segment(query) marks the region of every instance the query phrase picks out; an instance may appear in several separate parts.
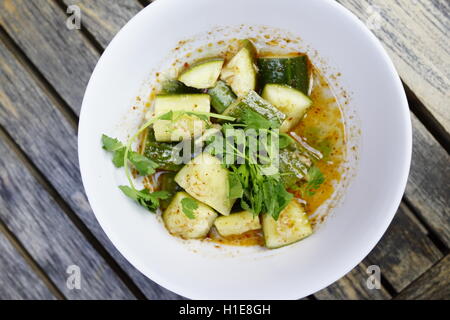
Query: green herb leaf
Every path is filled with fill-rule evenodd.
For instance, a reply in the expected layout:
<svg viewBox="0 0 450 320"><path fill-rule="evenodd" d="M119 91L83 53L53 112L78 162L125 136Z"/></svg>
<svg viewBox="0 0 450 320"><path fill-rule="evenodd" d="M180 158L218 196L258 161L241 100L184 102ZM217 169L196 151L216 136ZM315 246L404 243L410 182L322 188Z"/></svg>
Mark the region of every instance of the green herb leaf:
<svg viewBox="0 0 450 320"><path fill-rule="evenodd" d="M158 120L172 120L173 118L173 111L170 111L158 117Z"/></svg>
<svg viewBox="0 0 450 320"><path fill-rule="evenodd" d="M124 165L124 159L125 147L122 147L114 152L112 161L114 165L118 168L123 167Z"/></svg>
<svg viewBox="0 0 450 320"><path fill-rule="evenodd" d="M182 210L185 215L190 219L195 219L195 211L198 207L198 205L197 201L191 198L188 198L186 197L181 200Z"/></svg>
<svg viewBox="0 0 450 320"><path fill-rule="evenodd" d="M306 182L302 187L302 194L305 195L310 196L314 195L319 187L324 183L325 179L325 178L323 174L320 170L320 169L314 166L308 170L308 172L306 176L305 175Z"/></svg>
<svg viewBox="0 0 450 320"><path fill-rule="evenodd" d="M280 134L279 135L279 148L282 149L286 148L287 147L293 143L294 143L294 141L292 137L291 137L287 134L282 133Z"/></svg>
<svg viewBox="0 0 450 320"><path fill-rule="evenodd" d="M105 135L102 135L102 139L103 147L105 150L113 152L113 157L112 161L115 166L119 168L124 166L124 159L126 148L120 141L114 138L109 137ZM136 168L140 175L145 176L153 174L158 166L158 164L150 159L136 152L130 151L128 154L128 159Z"/></svg>
<svg viewBox="0 0 450 320"><path fill-rule="evenodd" d="M228 195L230 199L234 199L241 198L243 195L243 189L238 174L237 174L233 172L229 172L228 175L229 190L229 194Z"/></svg>
<svg viewBox="0 0 450 320"><path fill-rule="evenodd" d="M240 119L246 126L247 124L247 128L258 129L262 129L277 128L281 125L275 121L271 121L267 119L260 114L250 109L245 108L247 109L244 109L242 115L241 114Z"/></svg>
<svg viewBox="0 0 450 320"><path fill-rule="evenodd" d="M155 162L146 157L145 156L135 152L130 152L128 156L128 158L138 171L141 176L145 176L153 174L158 166L159 165Z"/></svg>
<svg viewBox="0 0 450 320"><path fill-rule="evenodd" d="M147 189L144 189L139 191L132 188L128 186L119 186L120 190L127 196L139 203L142 206L146 208L150 211L153 212L158 209L160 204L160 200L166 199L170 196L169 192L165 191L161 191L151 192Z"/></svg>
<svg viewBox="0 0 450 320"><path fill-rule="evenodd" d="M104 134L103 133L101 140L102 140L103 148L104 149L108 151L113 152L124 147L124 145L118 140L114 138L112 138Z"/></svg>

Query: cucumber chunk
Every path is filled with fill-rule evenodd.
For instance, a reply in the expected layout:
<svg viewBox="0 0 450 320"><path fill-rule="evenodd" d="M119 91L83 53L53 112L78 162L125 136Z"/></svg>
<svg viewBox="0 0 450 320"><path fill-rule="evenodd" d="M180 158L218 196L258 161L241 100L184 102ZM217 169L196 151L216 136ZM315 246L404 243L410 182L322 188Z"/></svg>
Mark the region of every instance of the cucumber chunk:
<svg viewBox="0 0 450 320"><path fill-rule="evenodd" d="M255 91L251 90L244 96L240 98L234 103L227 108L223 113L225 115L235 117L239 122L247 109L248 110L253 111L257 113L273 123L275 127L279 127L286 117L284 114L275 107L260 97Z"/></svg>
<svg viewBox="0 0 450 320"><path fill-rule="evenodd" d="M221 73L221 79L225 81L232 89L234 93L241 97L246 94L251 90L255 90L256 88L257 72L255 56L256 58L256 49L250 40L244 40L240 49L232 59L226 64Z"/></svg>
<svg viewBox="0 0 450 320"><path fill-rule="evenodd" d="M177 192L169 205L162 215L163 220L166 227L171 234L186 239L195 239L204 238L208 233L213 224L213 223L217 216L216 212L208 206L194 199L185 192ZM196 201L198 206L194 213L195 218L191 219L183 212L182 201L185 197Z"/></svg>
<svg viewBox="0 0 450 320"><path fill-rule="evenodd" d="M201 93L201 90L187 86L181 82L177 80L167 80L162 83L162 89L161 94L176 94L195 93Z"/></svg>
<svg viewBox="0 0 450 320"><path fill-rule="evenodd" d="M175 155L174 145L170 143L160 142L156 141L154 132L153 128L149 128L147 134L143 154L147 157L159 164L158 168L162 170L177 171L181 169L182 165L179 161Z"/></svg>
<svg viewBox="0 0 450 320"><path fill-rule="evenodd" d="M264 57L257 60L259 71L259 75L258 80L261 89L267 84L281 84L288 85L299 90L305 94L308 94L310 79L308 67L308 57L304 54L299 56L284 56Z"/></svg>
<svg viewBox="0 0 450 320"><path fill-rule="evenodd" d="M280 128L280 132L284 133L289 131L298 124L308 109L312 104L312 100L300 91L286 85L272 84L267 84L264 88L262 94L262 98L274 105L279 110L287 116Z"/></svg>
<svg viewBox="0 0 450 320"><path fill-rule="evenodd" d="M307 153L303 152L303 150L297 147L297 143L293 146L279 150L279 169L281 174L281 178L285 187L287 188L291 187L295 184L307 174L308 170L311 166L312 162L310 158Z"/></svg>
<svg viewBox="0 0 450 320"><path fill-rule="evenodd" d="M234 213L227 216L220 216L215 220L214 225L220 235L225 237L244 233L248 231L260 229L261 225L259 220L259 216L247 211L241 211L243 212Z"/></svg>
<svg viewBox="0 0 450 320"><path fill-rule="evenodd" d="M226 83L222 81L218 81L215 86L215 87L208 90L208 93L211 97L211 104L215 110L219 113L221 113L236 100L236 96L231 89Z"/></svg>
<svg viewBox="0 0 450 320"><path fill-rule="evenodd" d="M266 248L271 249L279 248L299 241L312 234L313 231L307 215L302 205L301 206L294 198L281 213L277 221L274 220L271 216L264 214L262 218L262 224Z"/></svg>
<svg viewBox="0 0 450 320"><path fill-rule="evenodd" d="M228 194L228 170L222 167L221 161L217 158L207 153L202 153L186 164L178 173L175 178L175 181L192 196L198 200L210 206L223 215L229 215L235 199L229 199Z"/></svg>
<svg viewBox="0 0 450 320"><path fill-rule="evenodd" d="M215 58L213 59L209 59L205 61L199 62L193 65L181 74L177 79L187 86L199 89L205 89L210 88L215 86L216 82L220 75L224 61L223 59L219 58Z"/></svg>
<svg viewBox="0 0 450 320"><path fill-rule="evenodd" d="M157 120L154 124L155 139L160 142L175 141L179 141L187 138L191 138L194 134L202 134L206 124L197 117L186 115L175 121L165 120ZM159 116L171 111L189 111L210 112L210 98L208 94L176 94L172 95L157 95L155 102L155 116Z"/></svg>

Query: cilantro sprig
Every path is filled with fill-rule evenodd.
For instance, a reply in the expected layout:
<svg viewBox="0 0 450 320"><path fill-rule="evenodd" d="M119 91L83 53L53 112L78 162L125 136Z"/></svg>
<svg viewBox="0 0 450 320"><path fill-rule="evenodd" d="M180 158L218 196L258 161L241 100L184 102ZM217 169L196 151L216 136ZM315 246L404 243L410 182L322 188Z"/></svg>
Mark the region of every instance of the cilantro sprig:
<svg viewBox="0 0 450 320"><path fill-rule="evenodd" d="M302 195L307 196L313 196L324 182L325 182L325 178L323 174L318 167L314 166L312 166L308 171L305 177L306 182L300 189L302 193Z"/></svg>
<svg viewBox="0 0 450 320"><path fill-rule="evenodd" d="M158 167L157 163L143 155L131 150L132 145L139 135L151 125L159 120L168 120L175 121L184 115L195 116L204 121L209 121L210 117L231 121L235 121L235 118L218 114L206 112L176 111L170 111L148 121L138 129L136 133L129 139L125 146L118 140L103 134L101 138L103 149L113 153L113 162L116 167L124 167L129 186L124 185L118 187L125 195L134 200L142 206L153 212L159 207L160 201L170 198L170 193L166 191L159 191L151 192L147 189L137 190L134 184L129 167L129 162L133 165L140 175L145 176L153 174ZM183 212L190 218L195 218L194 212L198 205L194 200L186 198L188 202L184 201Z"/></svg>

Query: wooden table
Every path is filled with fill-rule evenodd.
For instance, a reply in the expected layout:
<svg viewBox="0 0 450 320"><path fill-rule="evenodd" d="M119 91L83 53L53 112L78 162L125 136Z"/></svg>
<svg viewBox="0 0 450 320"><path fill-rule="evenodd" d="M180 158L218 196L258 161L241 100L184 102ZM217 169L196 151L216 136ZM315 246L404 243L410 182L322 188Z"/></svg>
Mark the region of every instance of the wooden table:
<svg viewBox="0 0 450 320"><path fill-rule="evenodd" d="M100 228L86 198L80 178L77 155L77 125L82 98L90 75L103 50L118 30L149 2L145 0L0 0L0 80L0 251L0 299L177 299L181 297L157 285L132 267L117 251ZM450 156L450 2L446 0L339 0L342 4L374 28L374 32L387 49L397 68L404 83L410 105L414 139L412 167L406 192L393 222L381 241L365 260L343 278L307 299L413 299L450 298ZM69 30L65 25L67 17L66 10L69 4L77 4L82 12L82 30ZM367 289L367 268L370 264L381 267L381 289ZM67 285L71 265L79 266L82 274L81 290L71 289Z"/></svg>

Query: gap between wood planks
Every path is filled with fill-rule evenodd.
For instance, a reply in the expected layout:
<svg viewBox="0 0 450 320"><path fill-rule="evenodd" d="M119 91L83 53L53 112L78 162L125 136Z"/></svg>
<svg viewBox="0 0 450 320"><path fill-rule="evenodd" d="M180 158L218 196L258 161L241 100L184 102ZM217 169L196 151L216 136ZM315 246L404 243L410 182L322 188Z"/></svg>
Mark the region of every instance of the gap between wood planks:
<svg viewBox="0 0 450 320"><path fill-rule="evenodd" d="M3 128L0 127L0 130L14 146L14 150L23 157L24 163L28 165L30 170L34 175L39 177L40 182L55 199L71 220L77 227L93 245L96 250L104 257L111 267L138 298L145 298L143 294L108 253L82 222L69 207L38 169L33 164L23 153ZM77 128L78 118L62 97L55 90L36 67L28 58L4 29L0 25L1 37L9 49L32 77L73 126ZM448 151L448 136L443 135L439 127L435 126L437 122L424 106L409 88L405 84L405 89L411 109L425 126L442 146ZM419 217L407 201L405 201L406 206L412 211L418 220L427 229L430 240L442 251L448 250L438 238L434 235L434 231L428 227L426 223ZM81 32L90 44L100 54L104 51L103 47L99 44L95 38L86 28L82 28ZM382 278L382 283L386 290L390 295L395 296L396 292L391 285L386 279ZM61 0L55 0L59 7L65 12L67 7ZM148 5L152 1L142 0L136 0L143 6ZM313 299L316 297L309 296Z"/></svg>
<svg viewBox="0 0 450 320"><path fill-rule="evenodd" d="M71 209L64 200L48 181L45 177L15 142L6 130L0 124L0 138L8 144L22 163L38 182L55 201L70 220L83 235L86 239L103 258L126 286L138 299L147 299L141 291L126 273L122 269L105 249L91 232ZM20 244L20 252L28 262L31 256L25 248ZM44 280L48 279L50 284L49 289L57 289L47 276ZM39 266L39 271L38 275L45 274ZM38 264L32 260L34 264L33 266ZM58 290L60 296L64 297Z"/></svg>
<svg viewBox="0 0 450 320"><path fill-rule="evenodd" d="M448 134L444 128L435 118L431 113L425 106L418 98L414 92L408 87L404 81L402 81L405 91L410 109L416 116L425 127L446 151L450 154L450 134Z"/></svg>
<svg viewBox="0 0 450 320"><path fill-rule="evenodd" d="M417 220L417 223L421 225L425 230L427 234L427 236L437 249L445 256L449 254L450 250L446 245L439 237L434 229L430 227L426 220L423 219L420 214L417 213L416 209L405 196L404 198L403 196L402 201L406 206L412 213Z"/></svg>
<svg viewBox="0 0 450 320"><path fill-rule="evenodd" d="M66 300L66 298L53 282L47 275L45 272L33 258L18 239L15 236L7 227L0 218L0 232L3 233L8 240L17 252L23 257L26 262L35 273L43 282L49 290L57 299L62 300Z"/></svg>
<svg viewBox="0 0 450 320"><path fill-rule="evenodd" d="M0 39L19 62L30 75L34 81L39 87L50 99L71 125L77 130L78 126L78 117L75 113L69 106L66 102L56 91L53 87L14 41L3 27L0 24Z"/></svg>

